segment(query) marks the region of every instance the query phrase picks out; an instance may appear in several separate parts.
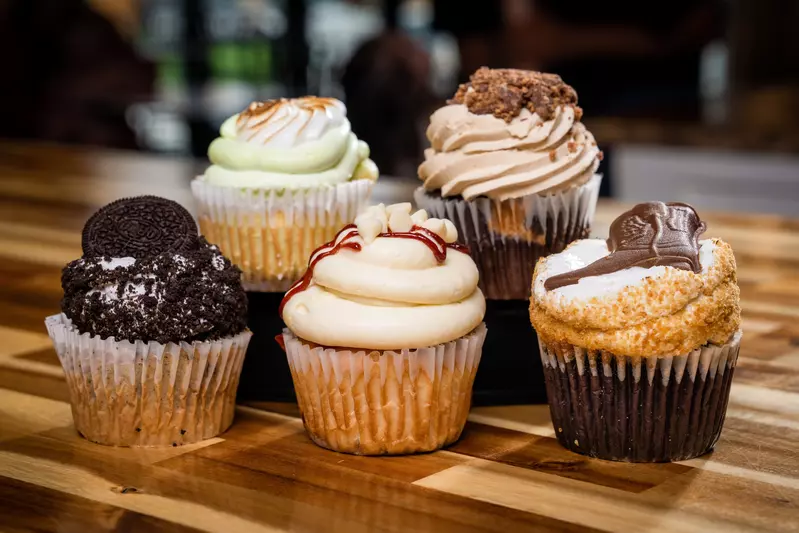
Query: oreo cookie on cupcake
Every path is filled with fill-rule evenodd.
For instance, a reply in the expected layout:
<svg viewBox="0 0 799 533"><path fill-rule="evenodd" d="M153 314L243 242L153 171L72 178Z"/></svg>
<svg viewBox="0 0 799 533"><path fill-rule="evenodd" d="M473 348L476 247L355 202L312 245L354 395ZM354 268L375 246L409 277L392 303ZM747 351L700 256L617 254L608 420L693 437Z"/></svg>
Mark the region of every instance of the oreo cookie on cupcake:
<svg viewBox="0 0 799 533"><path fill-rule="evenodd" d="M686 204L653 202L638 205L612 222L609 240L578 240L561 253L541 259L535 269L530 316L538 334L551 414L559 443L572 451L604 459L644 462L684 460L711 451L721 433L741 337L739 296L734 255L729 245L718 239L699 240L706 227L692 207Z"/></svg>
<svg viewBox="0 0 799 533"><path fill-rule="evenodd" d="M76 428L85 438L98 443L123 446L181 445L212 437L226 430L233 420L236 392L244 355L251 335L246 326L247 300L240 281L241 272L201 236L191 215L179 204L152 195L119 200L102 208L87 221L82 238L83 257L68 264L61 275L64 292L61 314L47 318L46 325L66 375Z"/></svg>

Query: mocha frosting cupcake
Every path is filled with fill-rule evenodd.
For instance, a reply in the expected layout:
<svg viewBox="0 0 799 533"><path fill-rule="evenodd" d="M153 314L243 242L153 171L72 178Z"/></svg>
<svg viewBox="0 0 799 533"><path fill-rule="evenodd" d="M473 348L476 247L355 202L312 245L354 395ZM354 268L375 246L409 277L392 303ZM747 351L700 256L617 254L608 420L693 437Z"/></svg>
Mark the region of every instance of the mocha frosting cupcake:
<svg viewBox="0 0 799 533"><path fill-rule="evenodd" d="M76 428L86 439L103 444L127 446L179 445L206 439L225 431L232 422L239 376L250 335L246 327L247 300L240 281L240 271L199 235L193 217L177 203L157 197L145 196L114 201L94 214L86 224L83 237L83 257L68 264L61 275L63 288L62 313L48 318L45 322L66 375Z"/></svg>
<svg viewBox="0 0 799 533"><path fill-rule="evenodd" d="M431 147L425 151L425 161L419 168L419 176L425 184L415 194L416 203L434 216L452 219L473 256L481 272L481 286L488 299L528 299L532 269L538 258L564 249L569 242L588 236L601 178L596 172L602 156L592 135L581 122L582 111L577 105L577 93L556 75L510 69L481 68L473 74L469 82L460 86L454 98L432 115L427 133Z"/></svg>
<svg viewBox="0 0 799 533"><path fill-rule="evenodd" d="M739 296L734 255L729 245L718 239L698 240L705 227L692 207L685 204L652 202L636 206L612 222L609 240L579 240L562 252L540 260L535 269L530 315L539 338L551 414L559 443L572 451L605 459L646 462L684 460L709 452L720 437L741 338Z"/></svg>
<svg viewBox="0 0 799 533"><path fill-rule="evenodd" d="M352 133L344 104L335 98L308 97L252 103L248 108L225 121L220 130L220 136L210 144L208 152L212 165L191 185L199 207L200 228L205 236L242 269L245 289L255 291L283 291L303 274L306 259L315 248L331 239L341 226L352 221L368 198L378 174L376 166L369 158L369 147Z"/></svg>
<svg viewBox="0 0 799 533"><path fill-rule="evenodd" d="M451 221L429 218L423 209L412 214L410 203L370 207L330 242L312 253L306 275L286 294L281 314L288 327L282 336L305 426L313 442L336 451L366 455L415 453L438 449L459 439L470 407L472 387L486 333L484 323L485 301L478 285L478 269L464 248L457 244L457 232Z"/></svg>

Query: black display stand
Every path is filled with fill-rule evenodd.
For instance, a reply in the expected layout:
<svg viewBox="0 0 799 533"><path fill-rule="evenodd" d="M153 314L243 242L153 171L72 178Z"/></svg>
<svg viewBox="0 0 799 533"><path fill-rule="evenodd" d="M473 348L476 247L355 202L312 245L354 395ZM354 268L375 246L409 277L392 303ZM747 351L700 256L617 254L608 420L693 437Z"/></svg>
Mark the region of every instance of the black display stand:
<svg viewBox="0 0 799 533"><path fill-rule="evenodd" d="M474 387L473 405L502 405L546 402L546 394L536 335L530 323L528 310L529 302L525 300L514 301L488 301L485 321L489 329ZM295 397L286 355L274 339L282 331L284 323L277 313L283 293L249 293L249 327L254 334L250 343L244 365L238 393L240 401L294 401Z"/></svg>

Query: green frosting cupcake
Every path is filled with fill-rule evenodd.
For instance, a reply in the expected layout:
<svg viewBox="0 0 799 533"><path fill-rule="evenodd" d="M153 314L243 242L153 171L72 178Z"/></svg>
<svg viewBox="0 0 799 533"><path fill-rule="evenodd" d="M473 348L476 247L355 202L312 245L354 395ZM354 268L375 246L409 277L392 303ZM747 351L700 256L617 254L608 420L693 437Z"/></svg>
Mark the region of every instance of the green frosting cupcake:
<svg viewBox="0 0 799 533"><path fill-rule="evenodd" d="M281 99L252 104L244 111L226 120L220 129L220 137L214 140L209 147L208 154L212 164L201 179L213 185L241 188L290 190L328 187L356 179L376 180L378 176L377 166L369 158L369 146L352 134L344 103L332 98L304 97L295 99Z"/></svg>

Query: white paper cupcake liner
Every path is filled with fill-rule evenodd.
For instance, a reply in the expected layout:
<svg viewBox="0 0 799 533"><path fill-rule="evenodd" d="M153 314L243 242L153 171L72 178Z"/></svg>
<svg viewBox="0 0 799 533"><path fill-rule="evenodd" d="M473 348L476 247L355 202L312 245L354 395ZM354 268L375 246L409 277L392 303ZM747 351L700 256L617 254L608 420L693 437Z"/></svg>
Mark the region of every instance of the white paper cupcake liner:
<svg viewBox="0 0 799 533"><path fill-rule="evenodd" d="M708 345L682 355L662 357L643 357L621 356L599 351L591 351L565 344L550 345L538 339L543 364L549 405L557 438L563 446L575 452L603 459L639 462L657 462L686 460L711 451L721 434L729 397L731 383L740 347L741 333L737 332L725 345Z"/></svg>
<svg viewBox="0 0 799 533"><path fill-rule="evenodd" d="M298 400L307 432L316 444L335 451L364 455L405 454L432 451L456 441L462 432L471 404L472 387L479 363L486 332L486 325L482 324L471 333L454 341L431 347L393 351L354 351L310 346L296 337L288 329L284 330L283 337Z"/></svg>
<svg viewBox="0 0 799 533"><path fill-rule="evenodd" d="M117 341L79 333L64 314L47 317L45 323L66 376L76 429L87 439L102 444L120 446L175 446L204 440L222 433L231 425L234 415L236 394L243 361L251 335L249 331L214 341L169 343Z"/></svg>
<svg viewBox="0 0 799 533"><path fill-rule="evenodd" d="M444 198L436 193L431 194L420 188L415 191L415 201L419 208L425 209L431 217L446 218L452 221L458 229L460 241L468 246L480 272L480 287L487 299L498 300L523 300L530 297L533 268L539 258L563 250L571 241L588 237L593 219L602 177L597 173L584 185L545 195L533 195L502 201L481 197L468 202L460 197Z"/></svg>
<svg viewBox="0 0 799 533"><path fill-rule="evenodd" d="M201 231L208 241L219 246L222 252L243 271L242 283L247 291L283 292L305 273L308 259L315 249L334 238L335 234L346 224L351 223L369 199L374 182L370 180L355 180L324 188L292 191L245 189L207 184L201 177L192 181L192 190L197 203Z"/></svg>

